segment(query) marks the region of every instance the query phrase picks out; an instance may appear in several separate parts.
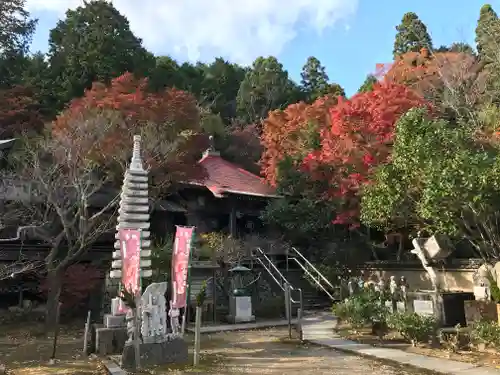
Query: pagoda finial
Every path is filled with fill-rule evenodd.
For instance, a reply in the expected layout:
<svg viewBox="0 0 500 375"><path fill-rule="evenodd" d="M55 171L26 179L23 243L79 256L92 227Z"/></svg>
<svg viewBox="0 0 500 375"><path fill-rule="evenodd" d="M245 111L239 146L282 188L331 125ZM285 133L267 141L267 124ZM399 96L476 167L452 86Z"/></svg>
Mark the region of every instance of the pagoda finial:
<svg viewBox="0 0 500 375"><path fill-rule="evenodd" d="M214 136L212 135L210 135L208 139L209 139L209 145L205 152L203 153L203 157L210 156L208 155L215 156L220 156L220 154L217 150L216 152Z"/></svg>
<svg viewBox="0 0 500 375"><path fill-rule="evenodd" d="M130 166L130 169L141 170L143 169L141 154L141 136L139 135L134 135L133 140L133 153Z"/></svg>
<svg viewBox="0 0 500 375"><path fill-rule="evenodd" d="M211 152L215 151L215 146L214 137L215 136L211 135L209 137L209 146L208 151Z"/></svg>

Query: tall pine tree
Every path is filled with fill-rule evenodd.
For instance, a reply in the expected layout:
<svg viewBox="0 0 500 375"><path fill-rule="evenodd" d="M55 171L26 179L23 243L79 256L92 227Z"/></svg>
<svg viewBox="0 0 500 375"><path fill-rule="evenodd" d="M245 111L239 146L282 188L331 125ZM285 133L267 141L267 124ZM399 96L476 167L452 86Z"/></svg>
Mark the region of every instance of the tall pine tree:
<svg viewBox="0 0 500 375"><path fill-rule="evenodd" d="M393 53L394 57L410 52L418 52L425 47L432 51L432 40L424 23L419 19L418 15L412 12L407 12L403 17L401 23L396 27L397 33L395 39Z"/></svg>
<svg viewBox="0 0 500 375"><path fill-rule="evenodd" d="M301 76L302 77L301 82L302 88L304 91L309 102L312 102L318 98L325 95L329 93L330 90L328 81L329 79L324 67L316 57L309 57L306 62L302 69Z"/></svg>
<svg viewBox="0 0 500 375"><path fill-rule="evenodd" d="M58 22L57 26L50 31L48 56L55 80L60 87L57 94L60 108L71 99L82 95L95 81L108 82L126 72L132 72L141 75L150 71L155 65L155 58L142 45L141 39L137 38L130 29L128 20L110 3L100 0L92 0L77 8L66 12L66 19Z"/></svg>
<svg viewBox="0 0 500 375"><path fill-rule="evenodd" d="M481 8L476 30L476 38L475 38L478 54L481 59L486 62L492 62L500 47L499 43L500 41L500 23L497 14L488 3Z"/></svg>

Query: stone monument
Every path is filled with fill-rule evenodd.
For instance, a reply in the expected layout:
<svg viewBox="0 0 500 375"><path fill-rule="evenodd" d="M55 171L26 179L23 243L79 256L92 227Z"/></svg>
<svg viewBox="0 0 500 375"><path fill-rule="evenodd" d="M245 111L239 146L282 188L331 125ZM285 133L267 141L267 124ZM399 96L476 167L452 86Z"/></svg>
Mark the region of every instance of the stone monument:
<svg viewBox="0 0 500 375"><path fill-rule="evenodd" d="M141 328L140 359L141 366L145 367L173 363L186 363L188 360L188 348L187 344L179 334L173 333L167 333L167 322L166 301L165 294L167 290L167 282L153 283L146 288L142 295L140 305ZM123 369L131 369L135 368L135 355L134 348L131 342L127 341L125 344L121 360L121 365Z"/></svg>
<svg viewBox="0 0 500 375"><path fill-rule="evenodd" d="M493 267L489 264L485 264L481 265L473 275L474 291L474 295L476 300L491 300L490 287L490 277L493 277L494 281L498 279L493 275L496 273Z"/></svg>
<svg viewBox="0 0 500 375"><path fill-rule="evenodd" d="M411 294L417 298L413 302L413 307L415 312L425 315L434 315L441 326L452 327L458 324L465 326L466 322L464 302L473 298L473 294L468 292L460 291L449 291L445 282L441 282L446 280L443 266L443 277L439 278L433 261L446 259L453 251L453 247L448 237L441 235L435 235L429 238L415 238L412 242L415 248L411 252L417 256L421 262L431 281L432 289L416 291Z"/></svg>
<svg viewBox="0 0 500 375"><path fill-rule="evenodd" d="M490 264L484 263L476 270L472 277L474 286L473 288L474 300L464 302L465 314L467 326L479 321L497 321L498 317L496 303L491 300L491 281L497 282L498 280L494 267Z"/></svg>

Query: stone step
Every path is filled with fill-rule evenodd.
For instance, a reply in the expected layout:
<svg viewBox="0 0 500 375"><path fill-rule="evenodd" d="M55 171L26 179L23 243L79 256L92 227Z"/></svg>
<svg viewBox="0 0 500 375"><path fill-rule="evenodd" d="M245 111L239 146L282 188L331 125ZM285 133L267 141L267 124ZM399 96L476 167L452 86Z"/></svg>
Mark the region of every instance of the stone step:
<svg viewBox="0 0 500 375"><path fill-rule="evenodd" d="M136 222L134 221L140 222L144 222L149 221L150 217L149 213L143 213L125 212L124 210L120 209L119 208L119 213L118 220L121 222L125 221Z"/></svg>
<svg viewBox="0 0 500 375"><path fill-rule="evenodd" d="M116 226L117 231L121 226L121 228L125 228L144 229L149 229L150 227L150 223L148 222L134 222L120 221L119 225Z"/></svg>
<svg viewBox="0 0 500 375"><path fill-rule="evenodd" d="M135 197L121 196L121 204L134 205L144 205L149 207L149 197Z"/></svg>

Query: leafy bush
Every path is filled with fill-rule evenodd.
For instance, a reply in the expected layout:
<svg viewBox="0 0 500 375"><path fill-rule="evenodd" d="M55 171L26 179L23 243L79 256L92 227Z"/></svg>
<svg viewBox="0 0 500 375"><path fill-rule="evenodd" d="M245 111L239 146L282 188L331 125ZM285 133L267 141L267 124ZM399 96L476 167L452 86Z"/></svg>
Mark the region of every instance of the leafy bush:
<svg viewBox="0 0 500 375"><path fill-rule="evenodd" d="M376 293L369 291L363 291L363 292L350 297L343 302L335 304L332 309L333 314L341 320L345 321L356 329L362 328L366 325L371 324L375 321L384 322L388 314L388 310L381 302L378 295Z"/></svg>
<svg viewBox="0 0 500 375"><path fill-rule="evenodd" d="M471 332L471 341L476 344L485 344L486 346L498 348L500 347L500 327L497 322L480 321L475 323L474 322Z"/></svg>
<svg viewBox="0 0 500 375"><path fill-rule="evenodd" d="M498 286L497 282L489 272L488 276L488 280L490 284L490 294L493 301L498 304L500 303L500 289Z"/></svg>
<svg viewBox="0 0 500 375"><path fill-rule="evenodd" d="M173 236L167 236L162 239L158 239L154 241L151 251L151 268L153 272L153 281L160 282L168 280L169 276L171 272L171 263L173 248L173 244L174 240Z"/></svg>
<svg viewBox="0 0 500 375"><path fill-rule="evenodd" d="M418 343L426 343L435 335L437 328L437 322L435 317L431 316L425 316L412 312L406 312L402 313L398 312L390 316L388 320L388 324L390 328L395 330L399 333L414 346Z"/></svg>
<svg viewBox="0 0 500 375"><path fill-rule="evenodd" d="M203 282L200 290L196 296L196 306L200 307L203 306L207 296L207 280L203 281Z"/></svg>

